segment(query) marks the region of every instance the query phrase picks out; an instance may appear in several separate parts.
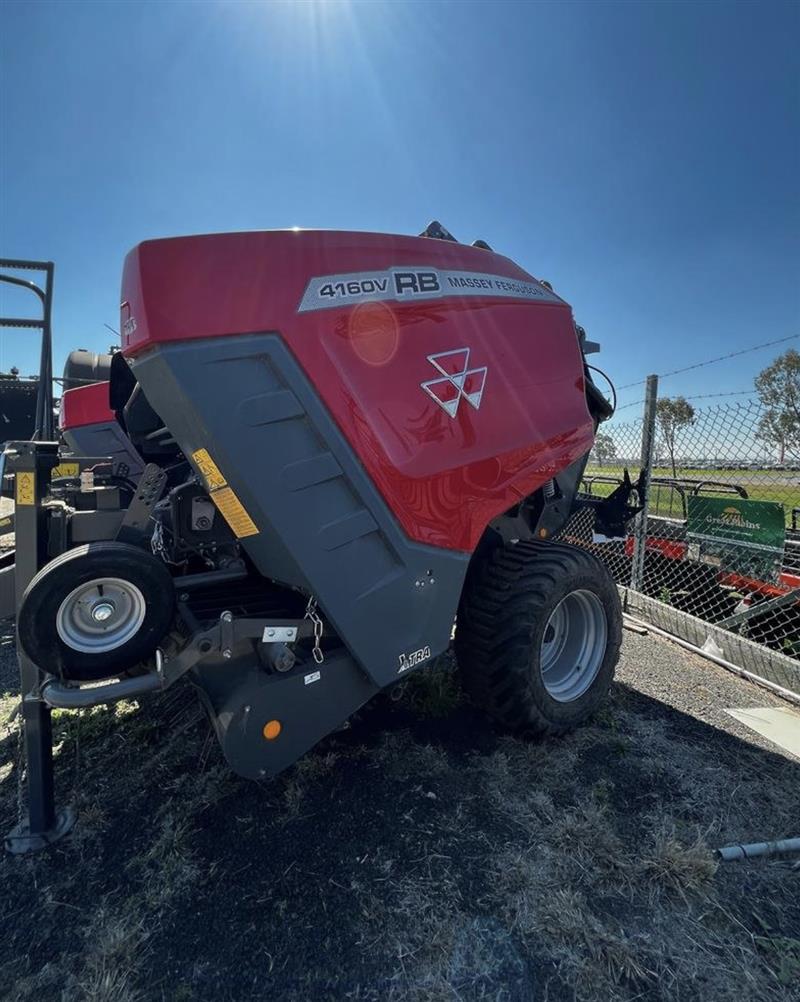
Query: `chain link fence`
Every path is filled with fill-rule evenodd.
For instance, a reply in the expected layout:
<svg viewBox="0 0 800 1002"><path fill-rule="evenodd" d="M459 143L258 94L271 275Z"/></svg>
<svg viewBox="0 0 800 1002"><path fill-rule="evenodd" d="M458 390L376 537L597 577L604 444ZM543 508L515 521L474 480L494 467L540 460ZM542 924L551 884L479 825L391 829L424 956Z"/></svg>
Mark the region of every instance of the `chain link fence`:
<svg viewBox="0 0 800 1002"><path fill-rule="evenodd" d="M784 443L782 450L758 438L763 408L754 400L688 411L656 403L654 384L650 410L631 422L612 421L601 427L581 487L582 495L605 497L618 486L626 468L635 482L644 462L651 476L647 510L637 517L624 540L601 541L595 533L590 509L579 510L562 534L600 555L623 590L627 604L656 626L709 651L770 683L800 695L800 442ZM643 449L649 429L652 446Z"/></svg>
<svg viewBox="0 0 800 1002"><path fill-rule="evenodd" d="M593 551L605 562L623 592L627 607L654 625L719 656L764 680L800 696L800 442L786 442L782 454L757 436L764 410L756 400L718 405L671 417L658 412L654 385L640 417L627 422L614 419L601 426L580 488L583 496L606 497L619 485L627 468L635 483L644 464L650 475L647 510L632 523L626 539L600 540L594 530L594 515L589 508L579 509L560 535ZM0 549L13 544L13 536L0 536Z"/></svg>

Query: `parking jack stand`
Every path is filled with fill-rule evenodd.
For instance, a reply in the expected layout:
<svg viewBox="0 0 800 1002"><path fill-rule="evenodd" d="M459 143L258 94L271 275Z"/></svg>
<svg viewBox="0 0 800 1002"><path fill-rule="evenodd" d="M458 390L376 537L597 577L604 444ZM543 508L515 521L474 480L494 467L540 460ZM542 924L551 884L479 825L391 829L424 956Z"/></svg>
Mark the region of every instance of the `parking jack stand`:
<svg viewBox="0 0 800 1002"><path fill-rule="evenodd" d="M75 812L70 808L55 810L51 715L50 707L23 683L22 692L21 724L23 728L27 787L28 815L11 830L5 840L6 849L13 854L23 854L44 848L71 830L75 821ZM20 654L20 668L23 680L32 674L35 680L39 670Z"/></svg>
<svg viewBox="0 0 800 1002"><path fill-rule="evenodd" d="M41 669L22 653L17 644L22 696L21 723L23 731L27 785L28 813L6 837L5 846L10 853L21 854L43 849L71 830L76 814L71 808L55 809L52 740L51 709L40 697ZM14 495L16 506L16 542L14 582L17 614L27 585L47 558L46 552L42 502L47 492L52 468L57 461L58 451L56 442L17 442L8 444L5 454L5 472L14 474Z"/></svg>

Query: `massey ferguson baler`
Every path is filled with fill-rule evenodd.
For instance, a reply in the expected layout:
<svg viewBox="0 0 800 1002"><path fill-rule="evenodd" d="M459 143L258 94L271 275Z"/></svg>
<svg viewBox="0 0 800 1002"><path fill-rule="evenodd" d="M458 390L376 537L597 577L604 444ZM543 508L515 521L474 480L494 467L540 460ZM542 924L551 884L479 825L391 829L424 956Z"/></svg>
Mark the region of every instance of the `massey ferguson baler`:
<svg viewBox="0 0 800 1002"><path fill-rule="evenodd" d="M591 348L567 304L548 286L484 245L462 246L437 225L420 237L340 232L252 232L147 241L129 253L122 276L121 349L111 360L109 381L68 391L62 411L65 441L13 443L5 453L5 474L16 500L17 547L15 591L30 795L30 822L8 841L19 850L42 844L69 825L67 816L53 814L49 756L49 709L82 707L158 692L185 676L197 688L231 768L247 778L269 777L284 769L381 690L430 665L452 642L467 692L501 724L522 734L559 733L586 720L610 686L620 642L621 616L616 589L604 567L586 551L552 541L576 507L576 493L598 425L611 408L594 385L584 355ZM617 535L633 512L628 481L609 500L593 502L598 530ZM119 450L134 458L120 469Z"/></svg>

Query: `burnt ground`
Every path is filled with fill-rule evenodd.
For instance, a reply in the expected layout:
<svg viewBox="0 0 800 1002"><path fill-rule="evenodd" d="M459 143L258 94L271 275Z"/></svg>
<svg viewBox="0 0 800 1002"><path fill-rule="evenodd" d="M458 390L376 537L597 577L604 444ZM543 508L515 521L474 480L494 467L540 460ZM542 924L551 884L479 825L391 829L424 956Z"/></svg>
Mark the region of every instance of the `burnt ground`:
<svg viewBox="0 0 800 1002"><path fill-rule="evenodd" d="M54 717L60 799L77 805L81 818L72 835L37 857L0 859L0 997L17 1000L114 1002L220 1000L569 1000L762 1000L800 998L800 870L788 859L716 865L710 849L723 843L800 835L800 762L789 759L724 713L722 708L778 704L773 696L659 639L626 633L623 657L611 698L592 724L563 739L529 744L497 733L461 695L451 664L410 679L397 702L382 697L347 730L330 738L275 782L254 785L228 773L188 686L139 706L133 703ZM0 820L7 831L17 817L17 724L8 720L16 698L12 688L5 697L0 738ZM8 637L2 650L7 691L13 683L13 645Z"/></svg>

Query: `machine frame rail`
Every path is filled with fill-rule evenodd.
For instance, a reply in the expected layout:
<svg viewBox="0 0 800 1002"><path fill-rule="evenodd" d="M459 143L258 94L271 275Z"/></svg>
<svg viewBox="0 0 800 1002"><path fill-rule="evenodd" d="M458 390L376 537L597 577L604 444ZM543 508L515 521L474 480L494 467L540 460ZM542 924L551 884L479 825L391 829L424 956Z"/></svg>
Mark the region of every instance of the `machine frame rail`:
<svg viewBox="0 0 800 1002"><path fill-rule="evenodd" d="M42 319L11 317L0 316L0 327L19 329L39 329L42 333L36 413L33 440L52 441L55 437L54 404L52 370L52 309L54 270L54 263L11 259L0 259L0 269L41 272L45 275L44 289L32 281L0 272L0 282L29 290L38 297L42 305Z"/></svg>

